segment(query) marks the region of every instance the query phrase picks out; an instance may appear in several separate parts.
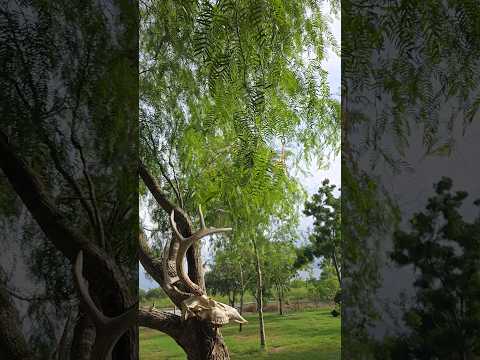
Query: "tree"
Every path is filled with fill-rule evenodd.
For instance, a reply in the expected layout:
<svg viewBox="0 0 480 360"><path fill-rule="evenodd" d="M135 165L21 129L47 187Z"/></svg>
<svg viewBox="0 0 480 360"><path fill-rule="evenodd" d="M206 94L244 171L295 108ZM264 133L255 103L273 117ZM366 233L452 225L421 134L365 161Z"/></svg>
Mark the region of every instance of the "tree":
<svg viewBox="0 0 480 360"><path fill-rule="evenodd" d="M230 306L235 306L237 292L240 292L240 284L238 280L239 276L238 277L235 271L235 268L229 264L215 262L211 269L205 274L206 287L212 295L218 295L216 294L227 296Z"/></svg>
<svg viewBox="0 0 480 360"><path fill-rule="evenodd" d="M480 268L478 260L480 255L480 220L478 216L471 222L466 221L463 217L460 209L468 194L462 191L452 192L452 179L444 177L435 185L435 195L429 199L425 211L416 213L410 220L411 231L397 230L394 239L394 249L391 255L392 260L400 266L413 265L417 274L415 282L416 302L404 315L405 322L412 332L400 337L394 348L393 359L400 359L399 353L410 358L473 359L480 355L479 333L480 315L480 299L478 295L480 291ZM480 200L473 202L478 207Z"/></svg>
<svg viewBox="0 0 480 360"><path fill-rule="evenodd" d="M304 215L314 217L314 227L313 232L309 237L310 244L304 247L300 250L296 266L300 266L307 262L311 262L316 257L323 257L332 263L339 284L341 285L341 266L342 262L341 251L341 196L336 197L334 193L336 186L330 183L328 179L325 179L322 184L317 193L313 195L312 200L305 203Z"/></svg>
<svg viewBox="0 0 480 360"><path fill-rule="evenodd" d="M313 286L313 291L315 296L321 301L330 302L328 303L336 302L336 297L340 289L340 287L336 273L334 267L327 261L322 264L322 271L320 275L320 279L314 279L310 281Z"/></svg>
<svg viewBox="0 0 480 360"><path fill-rule="evenodd" d="M395 199L390 197L391 181L381 177L379 169L383 167L382 172L391 171L391 175L408 171L415 171L408 159L408 153L423 151L425 156L447 156L453 153L463 134L467 132L473 118L478 115L478 74L479 42L473 40L478 32L475 20L480 12L479 3L475 1L455 2L424 2L398 1L386 3L344 0L342 4L342 209L347 215L342 220L344 279L343 311L349 314L342 319L342 336L346 358L371 356L367 348L373 337L371 324L377 323L382 311L374 299L381 284L381 268L384 264L383 244L390 236L399 219L400 208Z"/></svg>
<svg viewBox="0 0 480 360"><path fill-rule="evenodd" d="M295 218L298 208L295 204L301 195L301 187L288 170L300 167L301 160L322 159L326 151L338 149L339 129L338 102L331 98L325 71L320 66L327 46L334 45L319 3L308 1L240 1L200 2L153 1L141 3L140 74L141 157L140 176L162 211L156 211L154 203L150 208L154 220L164 224L175 208L174 218L183 236L189 236L192 228L186 214L193 214L200 204L205 210L205 219L209 224L221 226L228 224L234 230L224 240L250 245L258 282L259 301L263 301L261 256L266 232L271 230L271 218L284 219ZM182 345L189 358L223 359L230 357L220 335L211 331L211 325L201 322L182 322L178 319L179 333L167 332L175 339L184 336L195 340ZM187 253L189 277L198 288L205 288L199 243L195 244ZM141 262L150 275L160 277L163 272L160 262L155 265L147 246ZM176 318L165 315L164 322L149 321L144 324L165 331L163 325ZM265 347L265 334L261 326L261 344Z"/></svg>
<svg viewBox="0 0 480 360"><path fill-rule="evenodd" d="M297 272L297 270L294 266L296 255L294 244L291 242L273 241L267 247L265 266L265 270L268 281L271 284L275 291L278 302L278 310L280 315L283 315L283 306L286 293L289 289L290 282Z"/></svg>
<svg viewBox="0 0 480 360"><path fill-rule="evenodd" d="M1 206L2 234L12 234L11 229L16 230L10 241L20 241L33 282L45 289L40 302L18 293L14 297L8 277L2 280L2 312L21 301L28 306L27 318L23 324L31 330L25 332L17 322L13 323L2 317L10 339L15 334L26 338L2 343L8 359L26 358L11 349L17 344L27 344L27 352L41 356L76 359L105 358L111 350L111 359L135 359L138 355L137 341L138 334L135 323L137 291L136 234L138 219L135 202L137 184L134 169L129 162L137 156L137 143L126 139L137 138L136 84L137 72L135 59L126 55L136 53L137 35L133 4L125 6L115 3L108 9L94 2L32 2L10 1L0 12L1 55L0 74L0 167L1 171L0 194L11 201ZM109 27L110 21L122 24L121 29ZM51 331L66 324L63 333ZM57 305L58 313L47 311ZM2 267L9 264L2 257ZM116 8L114 17L108 12ZM15 332L11 324L19 327Z"/></svg>

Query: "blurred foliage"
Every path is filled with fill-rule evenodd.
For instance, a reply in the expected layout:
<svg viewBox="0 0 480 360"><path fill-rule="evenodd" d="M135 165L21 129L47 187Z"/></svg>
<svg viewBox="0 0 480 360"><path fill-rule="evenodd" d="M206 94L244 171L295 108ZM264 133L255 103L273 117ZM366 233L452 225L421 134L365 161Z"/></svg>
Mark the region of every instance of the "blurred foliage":
<svg viewBox="0 0 480 360"><path fill-rule="evenodd" d="M136 17L122 17L133 8L127 1L120 0L111 5L121 11L113 16L104 5L92 1L7 1L0 13L0 127L14 150L33 171L68 225L92 241L96 242L123 267L134 294L137 281L137 230L138 226L136 169L138 126L136 119L138 111L137 96L138 92L136 59L125 56L126 52L136 53L137 43ZM74 295L70 264L45 237L39 227L29 215L6 178L0 173L0 212L2 232L9 242L20 242L32 281L44 295L45 301L28 302L26 320L32 324L31 339L35 350L55 349L58 329L54 329L55 319L63 319L73 311L69 302ZM28 294L30 289L14 289Z"/></svg>
<svg viewBox="0 0 480 360"><path fill-rule="evenodd" d="M416 171L406 159L413 146L423 156L449 156L478 113L479 99L478 82L478 68L480 45L478 41L480 5L477 1L420 1L403 0L384 2L346 0L342 2L342 146L342 239L344 267L343 276L343 319L342 346L345 358L372 358L374 343L370 332L381 313L375 303L376 292L381 282L380 269L386 265L384 257L386 239L390 238L400 218L400 210L387 190L388 186L381 174L395 175L401 172Z"/></svg>
<svg viewBox="0 0 480 360"><path fill-rule="evenodd" d="M480 256L480 216L469 222L464 219L461 208L468 195L465 191L452 192L452 179L444 177L435 186L435 195L429 198L425 210L414 214L410 221L410 232L399 230L395 233L392 260L399 266L414 265L416 276L414 284L416 292L414 305L407 309L403 317L406 325L410 331L391 342L390 347L391 359L416 358L437 359L474 359L480 355L479 331L480 327L480 266L478 260ZM480 199L473 203L478 207Z"/></svg>

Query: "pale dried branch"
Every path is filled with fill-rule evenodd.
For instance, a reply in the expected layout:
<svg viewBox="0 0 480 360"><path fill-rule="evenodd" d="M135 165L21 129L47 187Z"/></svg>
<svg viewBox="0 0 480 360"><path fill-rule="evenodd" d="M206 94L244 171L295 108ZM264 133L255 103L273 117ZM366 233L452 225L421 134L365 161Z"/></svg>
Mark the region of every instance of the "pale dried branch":
<svg viewBox="0 0 480 360"><path fill-rule="evenodd" d="M194 242L198 241L202 238L217 233L227 232L232 230L232 228L206 228L203 214L199 206L201 229L197 231L190 236L185 238L178 230L175 220L175 211L172 210L170 218L170 223L176 239L178 243L178 250L176 258L176 268L178 276L192 293L198 295L203 295L203 290L198 285L191 281L184 268L183 263L187 252Z"/></svg>

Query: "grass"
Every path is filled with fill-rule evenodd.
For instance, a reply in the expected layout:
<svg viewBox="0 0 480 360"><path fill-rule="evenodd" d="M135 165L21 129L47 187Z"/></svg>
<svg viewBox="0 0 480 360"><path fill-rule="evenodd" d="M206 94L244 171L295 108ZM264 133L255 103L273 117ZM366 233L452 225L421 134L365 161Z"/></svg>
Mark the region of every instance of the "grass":
<svg viewBox="0 0 480 360"><path fill-rule="evenodd" d="M261 359L284 360L292 359L299 360L340 360L340 318L333 318L330 314L330 309L326 308L321 310L290 313L282 316L272 313L265 314L265 324L267 339L267 350L263 352L259 351L258 328L258 320L255 314L245 316L249 322L243 328L242 332L238 333L238 325L228 325L221 330L230 351L232 360L246 360ZM174 360L185 359L185 355L179 346L169 337L155 330L140 328L140 360Z"/></svg>

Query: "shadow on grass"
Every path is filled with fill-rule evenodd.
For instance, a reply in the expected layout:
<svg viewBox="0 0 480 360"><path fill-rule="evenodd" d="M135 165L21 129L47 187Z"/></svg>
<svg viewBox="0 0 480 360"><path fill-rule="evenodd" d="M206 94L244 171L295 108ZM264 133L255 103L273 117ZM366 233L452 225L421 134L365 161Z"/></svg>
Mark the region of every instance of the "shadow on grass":
<svg viewBox="0 0 480 360"><path fill-rule="evenodd" d="M237 325L227 325L222 332L231 353L231 360L246 360L261 359L284 360L340 360L340 319L330 316L328 308L316 311L308 311L296 313L292 313L282 316L270 313L265 315L268 351L259 351L258 330L258 321L256 315L250 315L246 316L249 323L243 327L243 331L239 334ZM142 328L140 332L140 360L146 360L169 359L173 360L185 359L184 353L172 339L157 331Z"/></svg>

